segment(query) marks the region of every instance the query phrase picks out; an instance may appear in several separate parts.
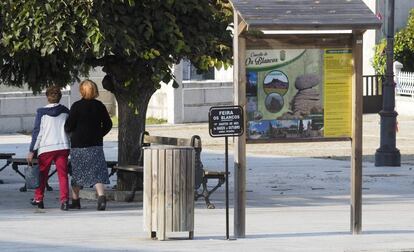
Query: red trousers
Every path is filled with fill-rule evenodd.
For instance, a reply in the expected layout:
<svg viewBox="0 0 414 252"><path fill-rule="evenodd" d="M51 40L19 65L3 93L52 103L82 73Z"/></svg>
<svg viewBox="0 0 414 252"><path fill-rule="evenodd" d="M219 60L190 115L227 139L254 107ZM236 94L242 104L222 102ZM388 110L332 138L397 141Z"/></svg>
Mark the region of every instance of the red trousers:
<svg viewBox="0 0 414 252"><path fill-rule="evenodd" d="M69 150L56 150L58 151L53 151L40 154L38 158L38 161L40 173L40 185L35 191L34 199L37 201L43 201L45 188L48 180L48 176L51 165L53 160L55 164L58 176L60 192L60 202L63 203L69 199L69 194L68 171L68 162Z"/></svg>

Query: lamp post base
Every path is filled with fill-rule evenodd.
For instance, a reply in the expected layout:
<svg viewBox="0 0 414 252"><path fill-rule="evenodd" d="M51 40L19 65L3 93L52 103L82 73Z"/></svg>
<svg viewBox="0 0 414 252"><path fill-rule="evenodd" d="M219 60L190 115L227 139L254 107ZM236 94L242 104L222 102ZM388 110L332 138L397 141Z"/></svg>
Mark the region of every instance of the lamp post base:
<svg viewBox="0 0 414 252"><path fill-rule="evenodd" d="M375 166L391 166L396 167L401 166L401 157L400 152L398 149L392 150L381 150L381 147L379 150L378 148L375 154Z"/></svg>

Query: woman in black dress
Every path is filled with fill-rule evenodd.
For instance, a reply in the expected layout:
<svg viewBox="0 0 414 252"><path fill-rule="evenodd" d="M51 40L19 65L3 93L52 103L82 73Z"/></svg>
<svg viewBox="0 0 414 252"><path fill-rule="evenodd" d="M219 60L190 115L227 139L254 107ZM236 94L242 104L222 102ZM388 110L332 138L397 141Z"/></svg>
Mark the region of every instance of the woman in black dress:
<svg viewBox="0 0 414 252"><path fill-rule="evenodd" d="M90 80L85 80L80 83L79 89L82 99L74 103L71 108L69 116L65 124L65 128L66 132L70 133L71 139L71 149L70 154L72 170L72 203L69 208L80 209L80 204L79 191L84 186L95 186L98 196L97 210L105 210L106 206L106 199L104 189L104 184L109 184L109 177L103 149L103 137L109 132L112 127L112 122L106 108L103 103L95 99L99 95L96 83Z"/></svg>

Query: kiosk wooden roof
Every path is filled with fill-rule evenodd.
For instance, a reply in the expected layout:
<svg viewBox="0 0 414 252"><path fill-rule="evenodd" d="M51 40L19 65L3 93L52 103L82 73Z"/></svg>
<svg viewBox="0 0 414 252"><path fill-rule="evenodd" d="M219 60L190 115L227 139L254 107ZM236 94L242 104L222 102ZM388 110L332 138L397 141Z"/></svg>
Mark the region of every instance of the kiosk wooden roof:
<svg viewBox="0 0 414 252"><path fill-rule="evenodd" d="M356 234L361 233L362 206L362 99L363 87L362 83L363 33L369 29L377 29L381 27L382 23L371 11L362 0L231 0L234 11L234 37L233 41L234 63L234 73L233 77L234 87L234 103L246 109L246 49L297 48L351 48L353 65L352 90L352 130L350 139L351 143L351 233ZM246 135L235 138L234 161L234 236L239 237L245 237L246 191ZM252 31L279 31L274 33L250 32ZM317 31L317 34L307 34L309 30ZM289 31L285 33L281 31Z"/></svg>
<svg viewBox="0 0 414 252"><path fill-rule="evenodd" d="M381 22L361 0L231 0L236 11L247 25L248 29L269 30L357 30L376 29L381 27Z"/></svg>

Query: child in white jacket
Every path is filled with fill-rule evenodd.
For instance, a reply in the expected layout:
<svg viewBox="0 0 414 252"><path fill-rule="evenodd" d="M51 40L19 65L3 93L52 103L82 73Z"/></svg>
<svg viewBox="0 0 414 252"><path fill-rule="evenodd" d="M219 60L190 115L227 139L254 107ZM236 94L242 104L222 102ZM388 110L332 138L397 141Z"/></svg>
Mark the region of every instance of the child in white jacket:
<svg viewBox="0 0 414 252"><path fill-rule="evenodd" d="M68 178L68 160L70 145L68 136L64 129L64 125L69 113L69 109L63 105L59 104L62 94L59 87L55 86L51 86L46 90L46 94L49 104L44 107L38 109L35 121L30 148L27 159L30 164L36 152L38 157L38 162L40 170L40 185L35 191L34 198L30 203L40 208L44 208L43 198L46 185L48 180L48 176L52 161L55 163L58 175L60 191L61 210L68 210L69 191Z"/></svg>

